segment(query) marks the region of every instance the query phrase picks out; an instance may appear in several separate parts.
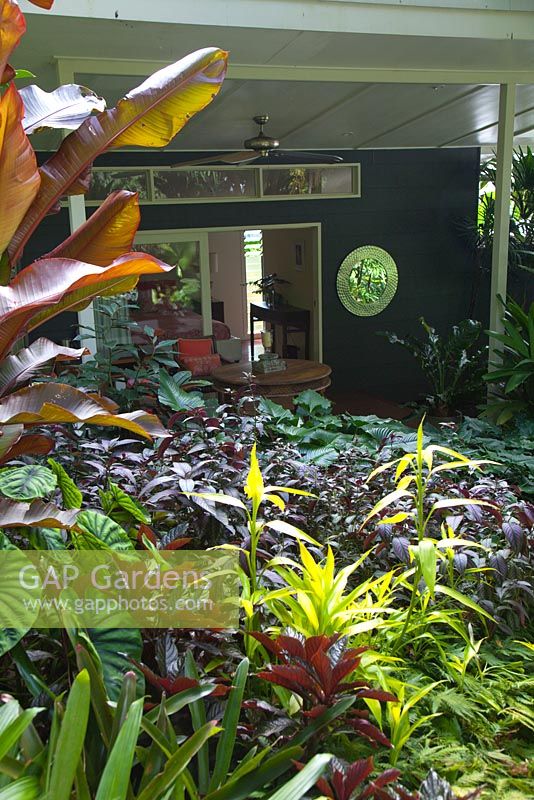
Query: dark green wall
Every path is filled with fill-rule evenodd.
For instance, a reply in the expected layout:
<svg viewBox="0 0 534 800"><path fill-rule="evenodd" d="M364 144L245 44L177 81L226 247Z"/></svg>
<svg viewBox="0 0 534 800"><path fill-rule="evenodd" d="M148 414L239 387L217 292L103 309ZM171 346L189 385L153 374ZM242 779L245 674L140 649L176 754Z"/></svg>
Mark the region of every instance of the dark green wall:
<svg viewBox="0 0 534 800"><path fill-rule="evenodd" d="M473 259L457 229L460 220L475 218L478 192L479 150L471 149L342 152L345 161L360 161L362 171L362 197L358 199L252 202L155 206L143 206L141 229L160 229L238 226L255 226L305 222L322 222L324 360L332 366L336 386L343 390L357 389L397 400L410 399L425 388L422 376L407 354L375 334L380 330L393 330L400 333L418 332L418 318L422 315L440 330L467 316L474 275ZM377 245L389 251L397 263L400 283L395 298L382 314L369 318L358 318L347 312L338 300L335 286L337 268L349 251L364 244ZM98 165L169 164L170 153L129 153L104 155ZM67 219L64 211L47 221L47 225L39 235L39 242L53 238L58 241L65 232ZM487 285L483 285L479 294L476 315L486 323L489 298Z"/></svg>

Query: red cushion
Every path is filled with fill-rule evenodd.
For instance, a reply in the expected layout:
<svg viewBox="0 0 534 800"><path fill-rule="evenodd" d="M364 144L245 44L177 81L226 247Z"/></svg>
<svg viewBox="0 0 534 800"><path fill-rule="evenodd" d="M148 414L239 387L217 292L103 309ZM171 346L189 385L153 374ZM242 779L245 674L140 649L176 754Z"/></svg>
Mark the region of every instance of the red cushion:
<svg viewBox="0 0 534 800"><path fill-rule="evenodd" d="M204 376L208 376L212 374L213 370L221 366L221 360L219 354L208 354L210 355L195 356L189 355L180 357L179 361L181 366L185 369L191 372L192 376L197 377Z"/></svg>
<svg viewBox="0 0 534 800"><path fill-rule="evenodd" d="M213 354L213 343L212 339L188 339L178 338L178 350L180 356L207 356Z"/></svg>

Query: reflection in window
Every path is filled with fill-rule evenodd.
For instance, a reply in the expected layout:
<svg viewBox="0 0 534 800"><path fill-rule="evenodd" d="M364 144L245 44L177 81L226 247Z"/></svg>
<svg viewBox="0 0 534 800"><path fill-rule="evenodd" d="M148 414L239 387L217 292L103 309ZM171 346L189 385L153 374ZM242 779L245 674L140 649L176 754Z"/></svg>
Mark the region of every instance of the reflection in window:
<svg viewBox="0 0 534 800"><path fill-rule="evenodd" d="M139 317L149 317L156 313L160 315L173 314L187 309L191 309L200 304L200 262L198 241L191 242L149 243L135 245L134 249L154 256L160 260L176 268L164 274L142 276L137 286L139 312Z"/></svg>
<svg viewBox="0 0 534 800"><path fill-rule="evenodd" d="M297 166L293 167L280 167L265 169L262 174L263 188L263 195L350 195L353 191L353 171L351 166L341 167L310 167Z"/></svg>
<svg viewBox="0 0 534 800"><path fill-rule="evenodd" d="M96 200L105 200L110 193L117 190L126 190L139 193L139 200L149 200L148 183L148 172L140 170L131 170L93 169L91 184L89 191L85 195L87 201Z"/></svg>
<svg viewBox="0 0 534 800"><path fill-rule="evenodd" d="M186 170L164 170L154 171L154 199L188 198L233 197L256 196L256 179L254 170L222 169L190 169Z"/></svg>
<svg viewBox="0 0 534 800"><path fill-rule="evenodd" d="M361 303L370 303L378 301L383 295L387 284L387 272L383 264L371 257L362 259L355 264L349 275L349 290L355 301Z"/></svg>

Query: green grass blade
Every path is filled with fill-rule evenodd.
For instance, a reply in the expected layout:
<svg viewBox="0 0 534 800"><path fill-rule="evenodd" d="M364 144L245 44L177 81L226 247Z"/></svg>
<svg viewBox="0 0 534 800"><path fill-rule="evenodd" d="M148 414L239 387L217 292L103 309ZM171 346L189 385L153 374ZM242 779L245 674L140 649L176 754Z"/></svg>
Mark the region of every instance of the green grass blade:
<svg viewBox="0 0 534 800"><path fill-rule="evenodd" d="M244 691L248 674L249 662L245 657L237 668L233 685L226 706L222 722L223 732L217 744L215 763L209 787L211 792L224 782L228 772L236 740L236 734Z"/></svg>
<svg viewBox="0 0 534 800"><path fill-rule="evenodd" d="M203 800L248 800L256 790L266 787L273 782L281 775L293 766L293 761L300 758L303 752L302 747L289 747L280 751L267 760L258 768L235 780L231 779L219 789L207 795Z"/></svg>
<svg viewBox="0 0 534 800"><path fill-rule="evenodd" d="M135 750L140 730L144 699L141 698L130 705L126 719L119 732L114 746L111 751L99 784L95 800L126 800L130 786L130 777Z"/></svg>
<svg viewBox="0 0 534 800"><path fill-rule="evenodd" d="M90 676L86 670L82 670L77 676L70 690L63 719L61 723L47 789L49 800L69 800L75 775L83 748L86 732L89 713L91 692Z"/></svg>
<svg viewBox="0 0 534 800"><path fill-rule="evenodd" d="M269 800L300 800L308 789L312 787L321 776L325 768L332 758L331 754L318 754L312 758L310 762L292 779L272 795L269 798Z"/></svg>
<svg viewBox="0 0 534 800"><path fill-rule="evenodd" d="M37 778L33 777L24 777L12 783L5 788L0 790L0 800L38 800L40 793L40 787Z"/></svg>
<svg viewBox="0 0 534 800"><path fill-rule="evenodd" d="M157 775L139 795L137 800L159 800L168 789L173 786L179 776L186 768L191 760L206 741L220 730L211 721L199 731L195 732L173 755L167 762L163 771ZM98 797L95 800L110 800L110 798Z"/></svg>
<svg viewBox="0 0 534 800"><path fill-rule="evenodd" d="M210 778L209 761L209 745L207 741L200 750L197 759L198 781L198 789L201 794L205 794L208 790ZM207 722L204 702L200 699L189 704L189 708L194 732L200 730ZM185 673L186 677L199 681L199 674L191 651L188 649L185 659Z"/></svg>

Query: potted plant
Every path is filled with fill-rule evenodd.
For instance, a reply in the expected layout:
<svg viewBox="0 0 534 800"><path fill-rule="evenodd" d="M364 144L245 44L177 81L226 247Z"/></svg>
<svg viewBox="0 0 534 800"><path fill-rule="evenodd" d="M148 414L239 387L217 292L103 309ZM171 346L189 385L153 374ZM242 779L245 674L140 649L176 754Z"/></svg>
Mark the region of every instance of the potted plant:
<svg viewBox="0 0 534 800"><path fill-rule="evenodd" d="M390 332L379 332L379 335L386 336L391 343L400 345L407 349L416 360L431 386L431 391L417 407L426 410L429 421L457 421L462 411L469 410L482 400L484 388L483 377L486 367L487 346L479 343L482 327L480 322L470 319L466 319L453 326L448 336L442 336L421 317L420 322L426 335L424 339L409 335L402 337Z"/></svg>
<svg viewBox="0 0 534 800"><path fill-rule="evenodd" d="M251 281L249 285L256 286L255 293L261 293L263 297L263 301L269 306L274 307L281 304L283 300L283 296L276 290L276 287L285 284L290 286L290 282L278 276L277 273L270 273L255 281Z"/></svg>

